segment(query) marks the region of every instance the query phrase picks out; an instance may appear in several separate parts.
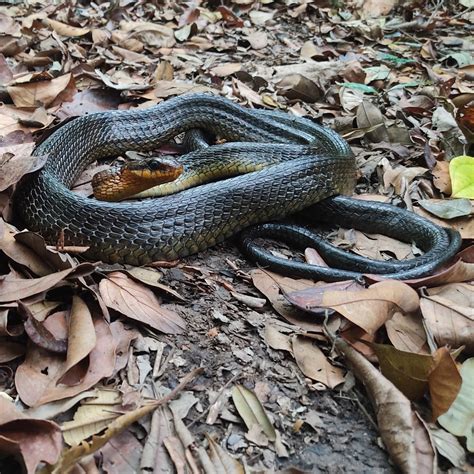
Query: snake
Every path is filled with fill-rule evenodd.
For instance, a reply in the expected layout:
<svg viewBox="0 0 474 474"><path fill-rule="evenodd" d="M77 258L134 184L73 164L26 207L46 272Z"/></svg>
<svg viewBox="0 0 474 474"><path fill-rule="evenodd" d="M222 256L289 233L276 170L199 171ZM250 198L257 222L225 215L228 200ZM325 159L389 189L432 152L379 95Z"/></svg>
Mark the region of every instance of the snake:
<svg viewBox="0 0 474 474"><path fill-rule="evenodd" d="M359 277L364 273L382 274L389 278L408 279L429 274L452 257L460 247L460 235L455 231L443 228L409 211L386 204L358 200L343 196L353 192L356 173L356 161L349 145L334 131L307 119L282 112L249 109L223 97L206 94L187 94L166 100L149 108L101 112L81 116L63 125L36 147L33 154L48 157L43 168L24 177L17 186L13 198L13 211L19 224L42 235L48 242L55 243L60 236L64 244L88 247L84 257L110 263L145 265L152 262L176 260L200 252L239 234L243 252L262 266L291 275L323 279L329 281ZM196 143L185 156L191 164L198 156L211 166L220 167L226 159L250 161L263 156L265 165L242 175L237 168L225 179L189 188L179 193L139 201L105 202L81 196L71 191L72 185L85 168L98 159L117 156L131 150L144 152L155 150L179 136L194 130L207 131L225 142L208 146ZM326 220L339 225L348 225L369 232L381 232L408 242L414 242L426 253L413 259L397 262L368 261L327 245L307 228L281 223L281 219L303 212L313 221ZM289 262L273 255L256 244L257 237L277 238L302 246L315 245L342 267L332 269L296 261Z"/></svg>

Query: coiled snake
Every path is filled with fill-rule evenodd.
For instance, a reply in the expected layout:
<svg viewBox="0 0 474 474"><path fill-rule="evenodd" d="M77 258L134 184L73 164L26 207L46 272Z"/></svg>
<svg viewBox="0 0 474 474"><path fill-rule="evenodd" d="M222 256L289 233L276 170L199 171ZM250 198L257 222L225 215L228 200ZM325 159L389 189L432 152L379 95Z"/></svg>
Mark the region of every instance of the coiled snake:
<svg viewBox="0 0 474 474"><path fill-rule="evenodd" d="M413 278L430 272L453 255L459 247L459 236L413 214L391 206L331 196L352 192L355 173L355 159L347 143L336 133L307 120L285 114L248 110L226 99L202 94L173 98L148 109L99 113L78 118L61 127L36 148L34 155L48 155L44 169L24 178L17 188L13 203L16 215L28 229L41 233L48 241L55 242L62 231L66 245L90 246L86 256L91 259L140 265L159 260L173 260L204 250L246 229L242 241L244 250L262 264L290 274L332 280L357 277L361 272L382 273L395 278ZM152 150L191 129L208 130L229 142L189 153L209 155L218 165L221 158L230 155L244 159L263 156L271 165L257 171L189 189L178 194L135 202L107 203L79 196L69 189L86 166L98 158L118 155L130 150ZM295 227L264 223L279 219L305 209L314 217L319 216L342 225L355 226L365 231L380 232L408 241L415 241L427 253L409 261L370 263L341 251L324 250L343 270L327 269L294 262L282 262L254 245L253 238L261 235L276 236L302 246L315 243L313 234Z"/></svg>

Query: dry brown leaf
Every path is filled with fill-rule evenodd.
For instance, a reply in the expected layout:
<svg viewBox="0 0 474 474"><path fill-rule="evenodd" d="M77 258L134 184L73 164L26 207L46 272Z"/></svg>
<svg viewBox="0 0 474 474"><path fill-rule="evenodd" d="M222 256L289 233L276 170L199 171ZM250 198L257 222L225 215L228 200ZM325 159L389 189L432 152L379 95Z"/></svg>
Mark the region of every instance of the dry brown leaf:
<svg viewBox="0 0 474 474"><path fill-rule="evenodd" d="M374 143L384 142L382 141L389 142L390 140L384 122L383 116L378 107L368 101L364 101L359 106L356 113L357 125L360 128L365 128L378 126L376 129L366 134L367 138Z"/></svg>
<svg viewBox="0 0 474 474"><path fill-rule="evenodd" d="M161 306L159 301L152 290L134 281L121 272L113 272L101 281L99 287L101 295L108 307L113 309L132 319L148 325L162 332L170 334L178 334L184 331L185 325L184 320L177 314Z"/></svg>
<svg viewBox="0 0 474 474"><path fill-rule="evenodd" d="M340 368L333 366L328 360L324 354L314 343L313 339L300 335L292 337L292 348L295 359L298 366L307 377L320 382L332 389L344 382L344 371Z"/></svg>
<svg viewBox="0 0 474 474"><path fill-rule="evenodd" d="M307 288L314 287L314 283L309 280L297 280L262 270L254 270L251 273L253 283L256 288L267 297L275 310L288 321L297 326L309 331L322 332L322 321L315 321L308 318L306 314L302 314L301 310L288 303L287 298L281 294L280 290L285 293L289 293ZM331 329L335 330L333 325Z"/></svg>
<svg viewBox="0 0 474 474"><path fill-rule="evenodd" d="M280 95L284 96L291 100L301 100L308 103L315 103L321 96L321 91L317 84L303 75L299 74L291 74L286 76L277 83L277 89Z"/></svg>
<svg viewBox="0 0 474 474"><path fill-rule="evenodd" d="M437 161L432 171L433 179L433 184L443 193L447 195L451 195L452 191L451 185L451 181L449 171L449 162L445 161Z"/></svg>
<svg viewBox="0 0 474 474"><path fill-rule="evenodd" d="M73 97L76 91L72 74L69 73L48 81L44 80L42 81L19 84L12 86L8 86L8 92L16 107L36 107L41 106L48 107L61 96L61 102Z"/></svg>
<svg viewBox="0 0 474 474"><path fill-rule="evenodd" d="M89 437L102 431L115 419L120 415L120 408L122 401L121 395L119 391L107 389L98 390L93 398L82 402L75 412L72 420L64 422L61 427L63 432L65 442L70 446L77 445Z"/></svg>
<svg viewBox="0 0 474 474"><path fill-rule="evenodd" d="M264 332L265 341L270 348L277 350L285 350L293 354L293 351L290 336L283 333L279 330L277 325L268 321L265 325L265 334Z"/></svg>

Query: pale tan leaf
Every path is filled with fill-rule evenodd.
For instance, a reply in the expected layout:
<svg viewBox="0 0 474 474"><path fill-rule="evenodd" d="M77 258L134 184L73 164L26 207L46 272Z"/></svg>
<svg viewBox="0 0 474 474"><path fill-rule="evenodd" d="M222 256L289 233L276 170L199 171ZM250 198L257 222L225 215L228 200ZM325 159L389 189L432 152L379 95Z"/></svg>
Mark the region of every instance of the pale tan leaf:
<svg viewBox="0 0 474 474"><path fill-rule="evenodd" d="M99 390L94 398L84 403L76 410L73 420L62 423L62 429L65 442L71 446L80 444L84 440L95 434L97 434L110 425L111 421L117 418L120 414L117 409L121 402L121 397L119 391L109 390Z"/></svg>

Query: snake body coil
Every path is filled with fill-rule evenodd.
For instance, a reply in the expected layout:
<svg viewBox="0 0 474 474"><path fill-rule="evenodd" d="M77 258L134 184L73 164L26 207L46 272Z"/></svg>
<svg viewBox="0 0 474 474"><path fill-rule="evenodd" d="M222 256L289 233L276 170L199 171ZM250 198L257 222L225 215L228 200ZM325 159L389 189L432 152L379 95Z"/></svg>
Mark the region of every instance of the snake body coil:
<svg viewBox="0 0 474 474"><path fill-rule="evenodd" d="M251 111L222 98L205 95L188 95L171 99L149 109L129 111L114 111L84 116L67 123L36 148L34 155L48 155L48 160L43 169L25 178L19 185L14 197L15 213L29 230L38 231L49 241L55 242L63 231L65 245L89 246L87 257L113 263L118 262L139 265L159 260L171 260L201 251L255 224L282 218L338 194L350 193L354 186L355 160L347 143L334 132L304 119L293 118L285 114ZM97 201L73 194L69 189L88 164L99 158L122 154L129 150L145 151L155 149L181 133L196 128L209 131L233 143L212 146L202 152L213 154L218 164L220 157L230 154L246 156L262 154L277 163L262 170L186 190L176 195L136 202L110 203ZM449 245L450 237L439 227L441 234L441 251ZM433 261L441 255L432 255Z"/></svg>

